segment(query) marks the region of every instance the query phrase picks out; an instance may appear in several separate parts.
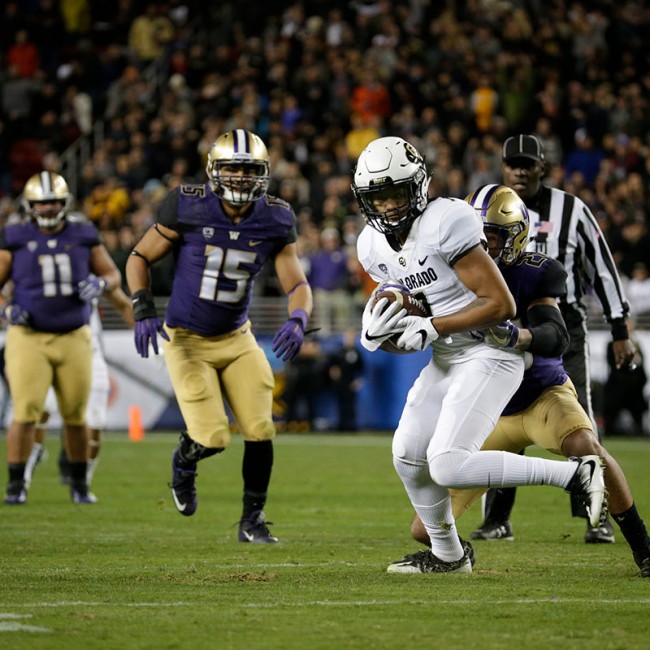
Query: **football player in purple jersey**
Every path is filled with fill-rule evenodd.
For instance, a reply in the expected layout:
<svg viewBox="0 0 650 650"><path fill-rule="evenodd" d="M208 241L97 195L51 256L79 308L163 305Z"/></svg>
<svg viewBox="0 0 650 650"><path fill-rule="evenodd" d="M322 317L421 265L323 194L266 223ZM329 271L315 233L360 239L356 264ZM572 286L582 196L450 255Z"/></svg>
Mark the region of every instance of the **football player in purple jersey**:
<svg viewBox="0 0 650 650"><path fill-rule="evenodd" d="M631 548L642 577L650 577L650 541L644 522L638 514L629 486L620 465L600 443L593 429L592 421L580 403L574 385L563 368L562 354L568 344L569 335L556 300L565 294L567 273L558 261L541 253L525 252L528 239L528 223L525 206L514 191L506 186L486 185L469 195L466 199L482 218L490 255L495 259L515 300L520 323L516 348L533 351L533 363L525 372L520 386L508 403L494 430L481 449L517 452L534 444L556 454L568 457L595 454L605 459L605 484L609 494L609 510ZM452 491L452 505L455 518L463 514L471 504L485 492L485 488L470 490ZM417 514L412 525L412 533L417 540L428 545L430 540ZM509 530L503 530L503 538L507 538ZM497 330L494 344L499 346Z"/></svg>
<svg viewBox="0 0 650 650"><path fill-rule="evenodd" d="M312 307L312 293L297 258L295 214L286 202L268 195L269 158L266 146L258 136L241 128L218 136L208 153L207 184L182 185L168 193L157 211L156 221L134 248L125 270L134 305L136 349L141 356L148 357L150 345L158 353L157 335L161 336L170 377L186 426L173 453L171 489L175 506L183 516L193 515L198 505L195 482L198 461L223 451L230 444L231 432L224 401L228 403L244 440L243 473L243 507L238 536L240 542L271 543L279 541L270 533L264 512L272 469L275 428L272 418L273 371L252 332L248 314L254 280L267 260L272 260L280 283L288 298L288 319L275 334L271 350L285 362L295 357L303 342L305 329ZM150 286L149 266L172 252L177 266L172 290L163 323L158 319Z"/></svg>
<svg viewBox="0 0 650 650"><path fill-rule="evenodd" d="M86 478L88 453L85 415L91 382L92 349L89 322L92 301L104 293L113 291L121 285L120 273L100 240L96 227L89 223L73 222L67 218L73 199L65 179L56 173L42 172L28 179L22 194L22 205L28 220L7 226L0 234L0 288L12 281L11 300L0 296L0 316L8 326L5 352L7 377L14 409L13 420L7 433L7 457L9 476L5 505L25 504L27 493L24 478L25 466L34 441L35 424L39 422L49 387L54 387L64 427L64 444L71 463L71 495L74 503L94 503L97 498L89 491Z"/></svg>

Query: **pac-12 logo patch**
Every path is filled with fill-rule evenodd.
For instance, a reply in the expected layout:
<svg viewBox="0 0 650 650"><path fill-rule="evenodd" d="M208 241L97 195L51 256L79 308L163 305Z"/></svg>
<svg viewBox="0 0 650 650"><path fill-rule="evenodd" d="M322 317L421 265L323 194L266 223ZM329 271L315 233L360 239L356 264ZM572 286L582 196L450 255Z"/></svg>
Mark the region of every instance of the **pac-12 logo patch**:
<svg viewBox="0 0 650 650"><path fill-rule="evenodd" d="M207 240L211 239L214 235L214 228L212 227L204 227L202 230L203 237Z"/></svg>

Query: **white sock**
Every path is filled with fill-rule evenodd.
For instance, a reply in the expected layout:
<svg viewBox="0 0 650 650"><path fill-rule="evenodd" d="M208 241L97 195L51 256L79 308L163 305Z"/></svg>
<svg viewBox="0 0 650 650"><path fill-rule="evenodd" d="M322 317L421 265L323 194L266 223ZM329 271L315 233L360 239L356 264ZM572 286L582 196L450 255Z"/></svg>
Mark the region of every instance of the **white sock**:
<svg viewBox="0 0 650 650"><path fill-rule="evenodd" d="M565 488L575 473L577 466L576 461L556 461L499 451L480 451L472 453L458 449L445 451L433 457L430 462L431 475L437 484L458 489L485 487L512 487L526 485L548 485Z"/></svg>
<svg viewBox="0 0 650 650"><path fill-rule="evenodd" d="M464 552L458 536L451 507L451 501L448 490L437 485L431 480L427 467L408 464L397 458L393 458L394 466L403 483L412 505L422 521L430 538L433 553L440 559L446 562L450 562L458 560L463 556Z"/></svg>
<svg viewBox="0 0 650 650"><path fill-rule="evenodd" d="M88 459L87 464L86 481L88 486L90 487L95 471L99 461L99 457L94 459Z"/></svg>
<svg viewBox="0 0 650 650"><path fill-rule="evenodd" d="M43 445L40 443L34 442L28 459L25 466L24 476L25 486L27 489L31 484L34 470L38 462Z"/></svg>

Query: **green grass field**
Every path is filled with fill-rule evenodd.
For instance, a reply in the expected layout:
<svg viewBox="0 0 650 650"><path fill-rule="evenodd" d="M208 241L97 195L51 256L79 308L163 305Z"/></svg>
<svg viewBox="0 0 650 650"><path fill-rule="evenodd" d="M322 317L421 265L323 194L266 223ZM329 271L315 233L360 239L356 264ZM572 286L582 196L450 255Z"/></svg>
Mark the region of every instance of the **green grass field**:
<svg viewBox="0 0 650 650"><path fill-rule="evenodd" d="M476 543L477 561L473 575L388 575L386 564L419 547L409 539L410 505L392 466L389 435L279 435L272 490L266 511L281 544L260 547L236 542L241 502L241 441L237 438L227 452L200 465L198 512L190 519L176 513L167 486L171 453L176 435L150 433L142 443L130 443L125 435L107 435L93 488L101 502L94 506L73 506L66 487L59 485L56 469L57 439L50 434L48 460L38 467L27 505L19 507L0 506L0 647L13 649L207 649L472 648L619 648L627 650L650 647L650 580L642 580L620 533L614 545L594 546L583 544L584 521L570 518L568 497L560 490L547 487L521 488L513 518L516 542ZM650 521L649 440L613 439L607 444L626 471L640 510ZM480 520L478 505L459 521L460 534L467 536Z"/></svg>

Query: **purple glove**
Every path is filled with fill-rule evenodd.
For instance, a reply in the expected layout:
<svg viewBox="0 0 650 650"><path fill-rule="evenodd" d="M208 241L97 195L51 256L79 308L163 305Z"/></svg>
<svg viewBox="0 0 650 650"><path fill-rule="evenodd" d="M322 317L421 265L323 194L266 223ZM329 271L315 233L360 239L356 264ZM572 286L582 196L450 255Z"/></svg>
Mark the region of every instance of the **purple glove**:
<svg viewBox="0 0 650 650"><path fill-rule="evenodd" d="M151 342L155 354L158 355L159 351L157 340L157 333L165 340L169 341L169 337L163 327L163 324L157 316L136 321L135 326L135 346L139 355L144 358L148 358L149 354L149 342Z"/></svg>
<svg viewBox="0 0 650 650"><path fill-rule="evenodd" d="M304 333L308 317L307 313L301 309L295 309L291 314L290 318L279 328L274 337L272 343L272 350L277 358L281 358L284 361L290 361L297 355L304 340Z"/></svg>
<svg viewBox="0 0 650 650"><path fill-rule="evenodd" d="M79 297L86 302L90 302L94 299L97 298L103 294L107 284L105 280L91 273L87 278L79 282L77 286Z"/></svg>
<svg viewBox="0 0 650 650"><path fill-rule="evenodd" d="M26 325L29 320L29 313L16 304L5 303L0 310L0 317L9 325Z"/></svg>
<svg viewBox="0 0 650 650"><path fill-rule="evenodd" d="M498 347L507 348L512 348L516 346L519 338L519 328L513 324L510 320L508 320L490 328L485 332L486 336L486 341Z"/></svg>

